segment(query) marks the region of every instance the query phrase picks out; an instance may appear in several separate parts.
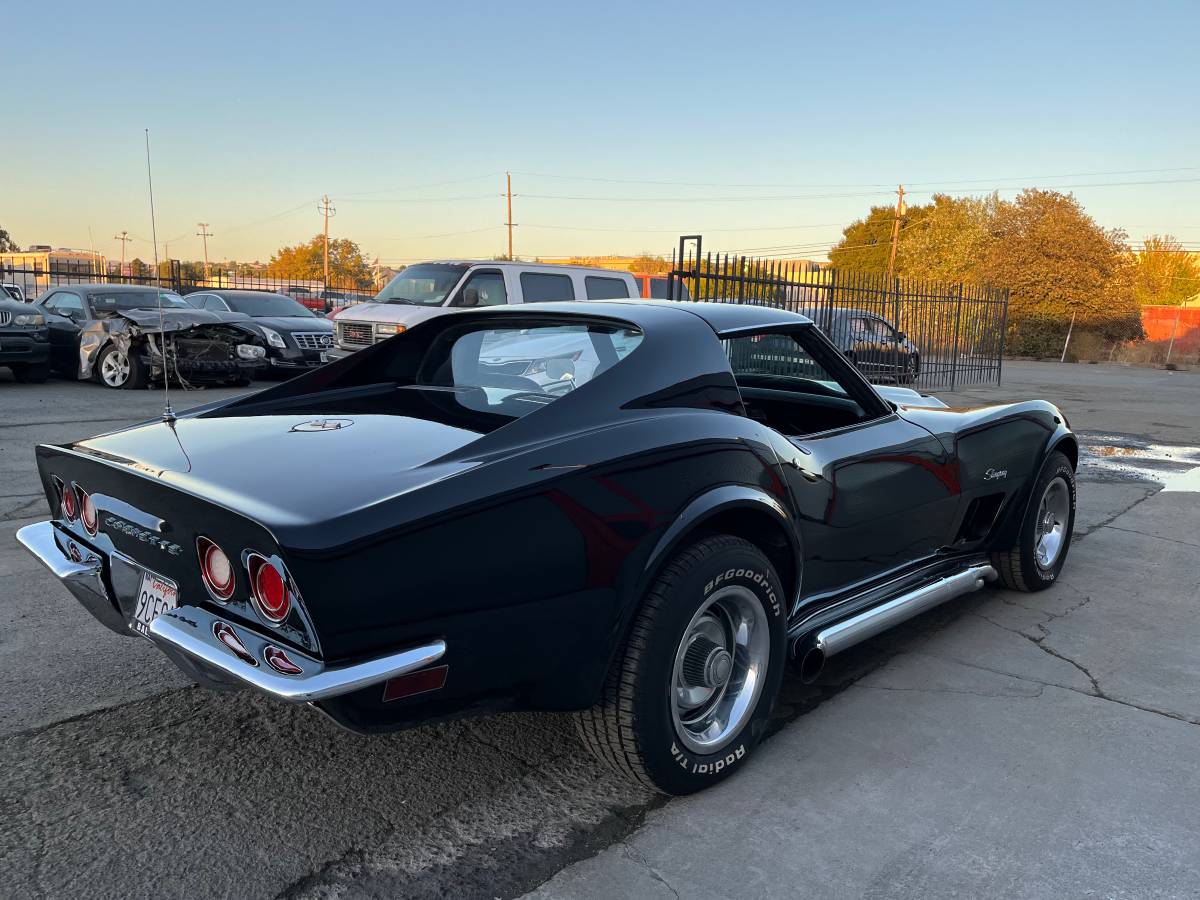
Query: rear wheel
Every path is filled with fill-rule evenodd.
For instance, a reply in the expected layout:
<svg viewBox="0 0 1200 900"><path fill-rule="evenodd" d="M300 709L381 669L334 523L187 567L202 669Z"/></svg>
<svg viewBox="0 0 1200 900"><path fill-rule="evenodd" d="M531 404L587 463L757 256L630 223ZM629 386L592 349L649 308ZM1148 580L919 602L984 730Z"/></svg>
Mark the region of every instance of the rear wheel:
<svg viewBox="0 0 1200 900"><path fill-rule="evenodd" d="M1010 589L1028 592L1043 590L1056 581L1062 569L1070 546L1076 510L1076 494L1075 473L1067 457L1057 450L1048 456L1034 485L1030 504L1021 525L1016 545L1008 551L993 555L993 562L999 573L1001 582Z"/></svg>
<svg viewBox="0 0 1200 900"><path fill-rule="evenodd" d="M783 674L785 649L784 592L771 563L757 547L737 537L724 535L705 538L678 555L653 584L636 614L628 638L609 675L600 704L576 714L577 730L592 753L610 768L649 787L668 794L689 794L720 781L742 766L761 738Z"/></svg>

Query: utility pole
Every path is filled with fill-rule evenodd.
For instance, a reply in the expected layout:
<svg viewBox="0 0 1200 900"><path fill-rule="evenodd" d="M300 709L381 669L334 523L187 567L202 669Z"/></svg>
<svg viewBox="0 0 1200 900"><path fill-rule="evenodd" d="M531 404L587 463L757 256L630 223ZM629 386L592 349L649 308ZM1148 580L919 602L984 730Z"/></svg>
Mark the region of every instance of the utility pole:
<svg viewBox="0 0 1200 900"><path fill-rule="evenodd" d="M894 274L895 262L901 219L906 211L904 200L905 192L902 185L899 185L897 193L898 197L896 205L891 238L891 245L887 273L888 283L891 284Z"/></svg>
<svg viewBox="0 0 1200 900"><path fill-rule="evenodd" d="M513 230L514 224L512 220L512 202L511 173L506 171L506 180L507 186L506 190L507 206L507 239L508 251L507 255L509 260L513 260Z"/></svg>
<svg viewBox="0 0 1200 900"><path fill-rule="evenodd" d="M128 237L128 231L122 231L119 236L114 236L114 240L117 240L121 242L121 266L120 273L123 277L125 274L125 266L126 244L134 239Z"/></svg>
<svg viewBox="0 0 1200 900"><path fill-rule="evenodd" d="M197 235L202 237L204 250L204 272L206 281L209 279L210 271L207 247L207 238L213 235L208 231L209 223L197 223L201 230Z"/></svg>
<svg viewBox="0 0 1200 900"><path fill-rule="evenodd" d="M323 284L326 289L328 288L329 260L329 218L336 214L336 209L330 206L329 198L327 194L323 198L322 202L318 207L318 211L324 216L324 251Z"/></svg>

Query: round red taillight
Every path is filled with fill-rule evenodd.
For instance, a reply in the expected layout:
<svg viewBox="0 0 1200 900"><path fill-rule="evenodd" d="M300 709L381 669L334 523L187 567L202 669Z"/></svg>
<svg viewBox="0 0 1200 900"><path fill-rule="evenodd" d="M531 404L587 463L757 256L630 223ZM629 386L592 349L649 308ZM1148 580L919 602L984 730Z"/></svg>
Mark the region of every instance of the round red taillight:
<svg viewBox="0 0 1200 900"><path fill-rule="evenodd" d="M80 499L80 513L82 523L87 533L93 536L97 535L98 531L98 515L93 501L89 493L82 488L78 488Z"/></svg>
<svg viewBox="0 0 1200 900"><path fill-rule="evenodd" d="M78 502L75 493L76 486L72 483L71 485L63 485L61 495L61 505L62 511L68 520L73 522L77 519L79 511L78 506Z"/></svg>
<svg viewBox="0 0 1200 900"><path fill-rule="evenodd" d="M257 554L250 554L248 564L251 577L252 593L256 608L263 617L273 623L282 622L287 616L290 609L290 597L286 582L280 570L267 559Z"/></svg>
<svg viewBox="0 0 1200 900"><path fill-rule="evenodd" d="M203 581L212 595L220 601L226 601L233 595L235 584L234 568L226 554L210 539L199 537L197 541L197 548Z"/></svg>

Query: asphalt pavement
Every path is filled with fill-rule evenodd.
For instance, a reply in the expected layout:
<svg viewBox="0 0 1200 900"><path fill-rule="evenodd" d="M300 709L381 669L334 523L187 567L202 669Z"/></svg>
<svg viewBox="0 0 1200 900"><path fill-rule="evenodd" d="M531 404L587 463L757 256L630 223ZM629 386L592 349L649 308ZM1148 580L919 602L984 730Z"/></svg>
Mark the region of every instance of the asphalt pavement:
<svg viewBox="0 0 1200 900"><path fill-rule="evenodd" d="M670 896L1191 896L1200 884L1200 782L1195 748L1200 714L1197 602L1200 598L1200 504L1195 493L1160 490L1148 476L1187 472L1200 439L1200 375L1113 367L1014 363L1001 388L973 388L948 399L973 403L1039 395L1060 403L1092 452L1082 467L1077 537L1062 580L1048 593L1021 596L992 589L951 603L834 659L816 686L787 678L771 736L753 766L711 792L665 803L594 766L562 715L509 715L427 727L385 737L360 737L340 730L307 708L276 705L247 693L212 694L191 687L147 641L113 635L88 617L10 537L19 526L46 516L33 465L33 444L71 440L152 417L162 409L160 395L57 381L39 387L0 380L0 873L0 894L13 896L166 897L349 897ZM206 391L175 398L176 409L239 392Z"/></svg>

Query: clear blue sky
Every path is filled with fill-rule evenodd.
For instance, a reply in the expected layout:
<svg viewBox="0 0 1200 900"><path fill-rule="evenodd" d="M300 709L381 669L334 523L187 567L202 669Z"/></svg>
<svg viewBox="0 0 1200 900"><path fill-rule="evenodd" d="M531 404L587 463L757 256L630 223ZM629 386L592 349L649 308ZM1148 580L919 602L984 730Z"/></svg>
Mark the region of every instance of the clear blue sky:
<svg viewBox="0 0 1200 900"><path fill-rule="evenodd" d="M327 191L338 211L331 230L387 261L504 252L503 171L513 171L517 254L669 252L679 231L703 232L709 248L796 247L794 255L819 257L846 224L903 182L919 203L935 188L958 193L1069 185L1102 225L1126 228L1134 239L1159 231L1200 243L1199 3L1175 3L758 3L416 3L213 3L17 3L0 20L4 58L4 139L0 146L0 222L20 242L88 247L117 258L120 229L138 236L129 254L150 258L142 129L151 129L160 238L174 257L200 258L196 222L210 222L212 258L267 259L274 248L318 233L317 199Z"/></svg>

